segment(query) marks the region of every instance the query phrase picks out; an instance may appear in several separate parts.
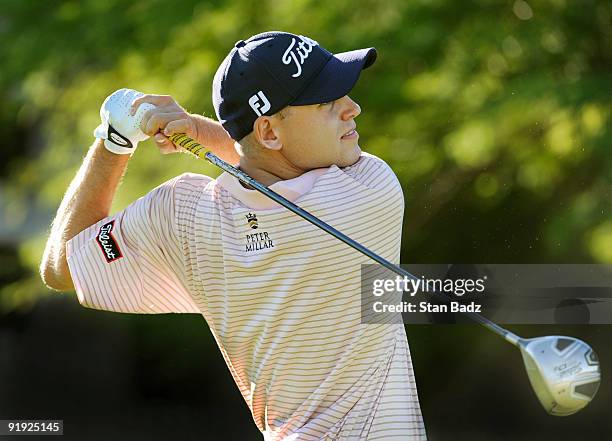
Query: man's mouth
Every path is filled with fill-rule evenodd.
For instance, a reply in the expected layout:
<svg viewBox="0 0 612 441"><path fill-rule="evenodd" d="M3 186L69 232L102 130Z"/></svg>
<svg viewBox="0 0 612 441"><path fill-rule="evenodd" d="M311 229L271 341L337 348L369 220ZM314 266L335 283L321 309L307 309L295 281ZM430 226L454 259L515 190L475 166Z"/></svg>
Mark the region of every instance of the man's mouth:
<svg viewBox="0 0 612 441"><path fill-rule="evenodd" d="M353 128L342 136L341 139L350 139L357 138L358 136L358 132Z"/></svg>

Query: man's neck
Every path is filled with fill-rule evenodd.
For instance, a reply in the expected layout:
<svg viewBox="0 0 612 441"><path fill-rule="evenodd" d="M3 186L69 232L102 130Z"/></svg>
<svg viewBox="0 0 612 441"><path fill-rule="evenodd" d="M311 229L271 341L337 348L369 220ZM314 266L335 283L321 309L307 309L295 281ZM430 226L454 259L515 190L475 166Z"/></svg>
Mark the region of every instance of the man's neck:
<svg viewBox="0 0 612 441"><path fill-rule="evenodd" d="M269 154L264 157L260 156L254 158L245 156L241 156L239 162L239 168L248 175L265 186L269 186L280 181L292 179L299 176L308 171L297 167L289 162L280 152L274 152L274 154Z"/></svg>

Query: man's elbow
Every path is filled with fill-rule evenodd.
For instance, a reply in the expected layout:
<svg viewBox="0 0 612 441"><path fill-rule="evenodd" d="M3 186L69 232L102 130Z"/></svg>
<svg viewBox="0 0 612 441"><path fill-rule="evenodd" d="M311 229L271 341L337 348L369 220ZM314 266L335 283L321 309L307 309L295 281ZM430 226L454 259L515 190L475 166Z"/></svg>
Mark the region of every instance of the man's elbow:
<svg viewBox="0 0 612 441"><path fill-rule="evenodd" d="M43 263L40 267L40 275L43 282L50 289L62 292L74 290L74 286L71 277L69 273L56 271L51 265L46 265Z"/></svg>

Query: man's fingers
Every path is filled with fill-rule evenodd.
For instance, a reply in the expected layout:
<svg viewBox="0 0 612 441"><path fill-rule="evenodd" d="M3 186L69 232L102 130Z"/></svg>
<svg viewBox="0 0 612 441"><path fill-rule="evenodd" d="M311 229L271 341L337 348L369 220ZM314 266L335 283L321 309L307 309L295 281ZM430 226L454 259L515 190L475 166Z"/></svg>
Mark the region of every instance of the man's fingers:
<svg viewBox="0 0 612 441"><path fill-rule="evenodd" d="M146 135L152 136L156 133L160 131L165 129L167 125L173 121L184 118L184 114L179 112L173 113L161 113L152 109L153 110L148 111L143 120L141 124L141 128Z"/></svg>
<svg viewBox="0 0 612 441"><path fill-rule="evenodd" d="M196 136L194 132L194 125L191 119L186 118L182 119L171 121L165 126L163 132L167 137L176 133L183 133L192 138Z"/></svg>
<svg viewBox="0 0 612 441"><path fill-rule="evenodd" d="M163 146L169 143L170 143L170 141L167 137L160 133L157 133L153 138L155 142L158 146Z"/></svg>
<svg viewBox="0 0 612 441"><path fill-rule="evenodd" d="M159 129L163 129L166 125L163 125L156 130L151 132L148 126L151 119L155 116L159 119L159 115L163 115L165 114L172 115L176 115L179 119L182 115L182 113L177 113L175 108L159 107L155 107L155 108L147 110L143 115L140 123L140 127L143 132L152 137ZM154 122L157 124L163 124L163 121L159 120L160 121Z"/></svg>
<svg viewBox="0 0 612 441"><path fill-rule="evenodd" d="M168 95L161 95L147 94L139 97L134 100L131 105L130 112L131 115L134 115L139 106L143 103L148 103L152 104L156 106L166 106L175 103L174 99Z"/></svg>
<svg viewBox="0 0 612 441"><path fill-rule="evenodd" d="M178 150L176 146L165 136L161 133L157 133L153 138L157 146L162 154L174 153Z"/></svg>

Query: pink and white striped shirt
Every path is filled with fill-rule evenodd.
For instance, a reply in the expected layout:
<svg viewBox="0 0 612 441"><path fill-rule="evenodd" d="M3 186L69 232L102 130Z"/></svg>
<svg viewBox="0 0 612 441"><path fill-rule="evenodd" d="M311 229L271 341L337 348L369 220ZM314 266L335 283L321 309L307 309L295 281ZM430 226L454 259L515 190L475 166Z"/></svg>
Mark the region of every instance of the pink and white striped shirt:
<svg viewBox="0 0 612 441"><path fill-rule="evenodd" d="M206 320L257 425L266 440L426 440L405 329L402 325L360 323L360 265L371 263L366 257L260 194L244 188L236 179L225 173L215 180L204 175L184 174L166 182L120 212L95 223L67 243L68 262L80 303L87 307L120 312L143 313L201 313ZM354 166L313 170L294 179L273 184L271 188L390 261L398 263L404 202L401 188L392 170L380 159L365 152Z"/></svg>

